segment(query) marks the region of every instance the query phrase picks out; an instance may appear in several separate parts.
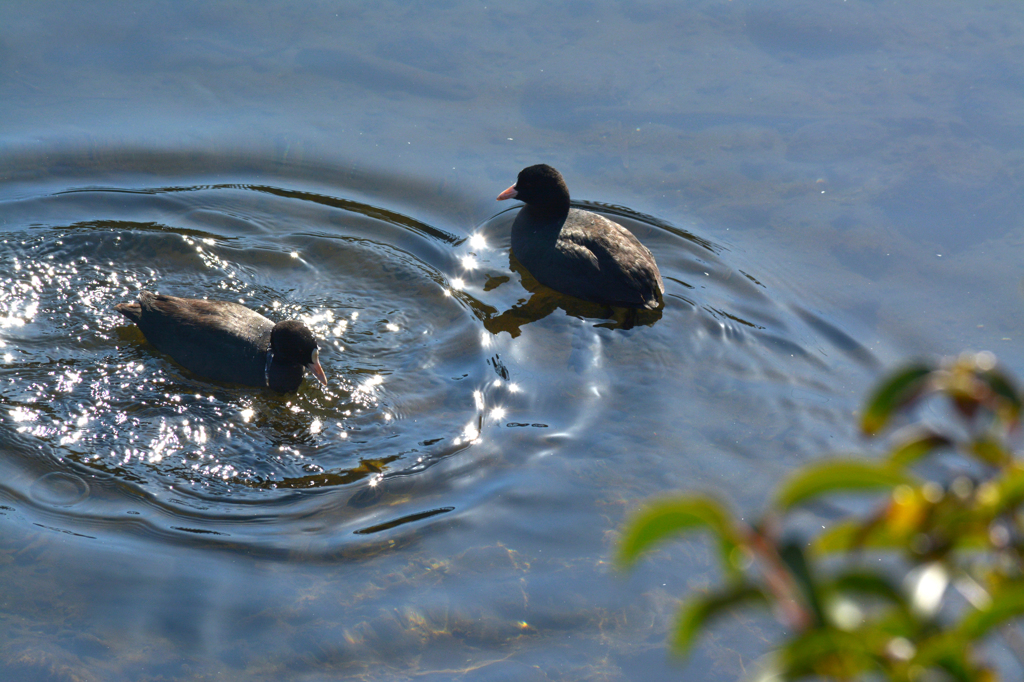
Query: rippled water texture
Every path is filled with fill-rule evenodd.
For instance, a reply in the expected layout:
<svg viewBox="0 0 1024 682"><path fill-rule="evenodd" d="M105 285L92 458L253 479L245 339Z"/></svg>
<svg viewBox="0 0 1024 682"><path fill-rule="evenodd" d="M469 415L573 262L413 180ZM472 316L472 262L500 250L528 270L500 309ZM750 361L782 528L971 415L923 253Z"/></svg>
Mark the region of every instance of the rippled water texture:
<svg viewBox="0 0 1024 682"><path fill-rule="evenodd" d="M43 470L72 471L95 482L89 501L75 509L77 520L123 517L130 501L132 521L169 538L211 536L257 550L327 548L377 522L367 507L387 504L404 486L395 476L410 477L462 452L464 468L485 455L504 412L515 412L524 402L475 314L482 306L465 283L462 264L488 248L479 236L471 248L468 238L379 207L284 186L223 184L162 187L75 187L5 203L8 215L31 217L31 222L6 231L0 247L2 269L3 381L6 418L16 424L13 451L27 478ZM240 301L276 320L298 317L321 339L321 357L332 381L325 390L308 381L296 395L280 396L257 390L211 385L154 350L112 307L146 289L179 295ZM64 498L56 489L69 483L43 478L32 484L34 502ZM436 492L414 503L420 518ZM391 526L400 523L404 505L388 513Z"/></svg>
<svg viewBox="0 0 1024 682"><path fill-rule="evenodd" d="M86 12L15 2L0 9L0 679L48 682L229 680L734 680L749 671L775 638L771 617L724 619L681 668L664 651L679 597L716 584L719 567L701 541L673 544L622 577L609 564L622 521L643 499L677 490L705 490L752 514L793 467L826 453L862 447L854 426L861 397L883 370L909 355L991 349L1020 376L1022 71L1023 15L1011 4L843 1L508 4L238 5L220 0L199 5L99 2ZM629 228L655 255L667 287L665 309L636 318L547 291L509 257L509 231L518 207L494 200L525 166L542 161L563 171L577 206L604 214ZM207 382L158 352L113 308L142 290L239 301L272 319L300 318L318 334L328 387L307 379L293 395ZM815 507L801 518L816 527L838 512Z"/></svg>
<svg viewBox="0 0 1024 682"><path fill-rule="evenodd" d="M706 421L710 409L761 421L769 436L802 439L806 420L842 421L827 404L836 393L826 378L840 367L873 368L873 354L829 322L771 292L726 246L621 206L582 203L625 224L657 253L668 291L665 310L628 324L608 308L567 299L540 286L507 255L513 208L469 229L439 223L364 199L358 187L311 187L298 169L283 168L258 184L244 181L212 184L184 176L165 186L67 184L42 193L24 192L2 203L9 223L0 243L2 272L2 405L9 436L2 481L16 514L48 528L86 538L240 550L251 556L317 559L352 557L411 541L421 530L479 523L510 503L523 524L539 523L560 538L574 525L559 512L539 512L530 501L549 485L597 498L608 474L639 490L654 476L708 475L701 460L685 461L717 440L741 459L720 471L741 477L754 456L728 435L730 421ZM159 353L112 308L142 290L240 301L274 319L301 318L317 333L330 383L326 389L308 380L293 396L208 383ZM792 408L809 397L824 408L810 411ZM518 560L503 570L525 575Z"/></svg>
<svg viewBox="0 0 1024 682"><path fill-rule="evenodd" d="M783 380L816 392L827 388L812 372L827 366L784 327L800 323L799 316L777 309L755 276L727 264L722 246L618 207L591 205L624 223L660 254L669 288L668 320L652 314L631 330L602 306L573 302L542 288L507 257L511 210L464 235L342 194L333 196L289 185L284 177L279 184L186 184L164 187L73 187L5 202L6 215L27 221L6 231L0 247L4 278L2 299L4 404L14 428L13 451L23 470L8 479L29 478L49 469L91 479L96 489L70 496L68 474L32 482L33 501L91 498L75 510L73 520L125 517L125 493L131 495L131 525L193 543L202 535L257 550L331 548L353 535L453 511L450 487L455 471L474 470L505 447L503 432L570 434L622 408L607 403L609 355L635 357L633 373L673 365L672 355L686 348L738 376L759 380L780 372L766 360L781 353L805 374ZM321 357L332 381L325 390L308 380L295 395L213 385L161 355L112 308L143 290L241 302L276 320L298 317L321 339ZM559 340L517 342L527 325L560 307L597 321L574 326ZM556 385L578 397L545 409ZM871 356L850 339L843 350L864 362ZM422 477L426 482L413 503L400 501ZM569 357L547 368L543 355L567 351ZM462 490L459 508L476 503L478 492ZM443 478L425 473L438 462L447 462ZM679 326L658 344L657 329ZM543 347L570 341L571 351Z"/></svg>

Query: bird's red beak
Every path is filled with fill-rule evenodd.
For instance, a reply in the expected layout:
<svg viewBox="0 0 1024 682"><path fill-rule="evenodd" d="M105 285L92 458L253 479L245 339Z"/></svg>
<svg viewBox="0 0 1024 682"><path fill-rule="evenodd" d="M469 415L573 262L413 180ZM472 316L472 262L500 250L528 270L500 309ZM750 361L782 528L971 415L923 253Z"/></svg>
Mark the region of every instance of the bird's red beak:
<svg viewBox="0 0 1024 682"><path fill-rule="evenodd" d="M318 356L318 352L314 352L313 357L311 362L305 366L305 369L309 370L323 386L327 386L328 382L327 377L319 362Z"/></svg>
<svg viewBox="0 0 1024 682"><path fill-rule="evenodd" d="M517 192L514 184L502 192L497 196L497 200L504 200L517 197Z"/></svg>

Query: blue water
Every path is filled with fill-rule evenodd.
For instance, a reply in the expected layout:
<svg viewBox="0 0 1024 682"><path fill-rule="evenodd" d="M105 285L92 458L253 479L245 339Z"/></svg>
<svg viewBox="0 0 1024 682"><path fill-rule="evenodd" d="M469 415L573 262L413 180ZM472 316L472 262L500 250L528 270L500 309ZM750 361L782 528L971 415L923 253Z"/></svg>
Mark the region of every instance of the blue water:
<svg viewBox="0 0 1024 682"><path fill-rule="evenodd" d="M863 447L853 427L861 397L886 368L909 356L990 349L1018 376L1024 144L1023 14L1014 3L734 2L411 5L96 3L88 10L13 2L0 9L0 675L19 680L656 679L735 680L769 649L777 631L769 617L723 621L681 667L663 648L680 598L719 579L713 557L699 541L671 546L623 577L611 571L610 554L625 514L650 496L677 490L708 489L750 515L763 506L772 485L795 466L829 452ZM634 326L544 289L509 262L509 231L516 209L493 201L523 167L539 161L560 168L578 205L615 218L653 251L666 281L666 309ZM112 308L142 289L240 301L274 319L301 317L320 337L327 389L308 381L289 397L206 382L159 354Z"/></svg>

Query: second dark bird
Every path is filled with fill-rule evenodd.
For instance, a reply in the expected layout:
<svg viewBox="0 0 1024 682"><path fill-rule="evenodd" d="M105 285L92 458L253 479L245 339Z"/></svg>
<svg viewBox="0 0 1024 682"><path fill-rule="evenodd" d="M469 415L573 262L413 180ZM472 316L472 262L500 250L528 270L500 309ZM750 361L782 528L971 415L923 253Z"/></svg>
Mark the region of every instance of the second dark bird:
<svg viewBox="0 0 1024 682"><path fill-rule="evenodd" d="M516 183L498 195L497 200L517 199L525 203L512 225L511 248L516 258L539 282L559 292L592 302L628 308L654 310L663 306L664 284L653 255L633 234L617 223L593 212L570 207L570 195L562 176L551 166L541 164L525 168L519 173Z"/></svg>
<svg viewBox="0 0 1024 682"><path fill-rule="evenodd" d="M235 302L182 298L141 291L136 302L118 304L114 308L137 325L152 345L192 372L210 380L268 388L281 394L296 391L308 369L322 385L327 385L327 378L319 362L317 339L300 320L288 320L277 323Z"/></svg>

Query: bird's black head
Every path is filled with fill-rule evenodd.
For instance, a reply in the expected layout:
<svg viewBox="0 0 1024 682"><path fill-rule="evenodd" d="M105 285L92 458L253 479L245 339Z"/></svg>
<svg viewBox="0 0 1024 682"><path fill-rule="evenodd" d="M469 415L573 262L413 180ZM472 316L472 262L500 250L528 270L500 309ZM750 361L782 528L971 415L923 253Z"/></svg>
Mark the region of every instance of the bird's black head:
<svg viewBox="0 0 1024 682"><path fill-rule="evenodd" d="M527 204L531 209L544 214L558 215L567 213L569 209L570 197L567 187L560 173L551 166L544 164L537 164L521 170L514 186L502 194L499 198L515 198Z"/></svg>
<svg viewBox="0 0 1024 682"><path fill-rule="evenodd" d="M305 370L309 370L322 385L326 386L328 382L327 377L319 362L318 342L312 332L299 320L288 320L275 324L271 332L270 347L270 362L267 369L268 386L279 392L290 392L295 390L301 382Z"/></svg>
<svg viewBox="0 0 1024 682"><path fill-rule="evenodd" d="M312 332L301 322L297 320L287 320L276 324L271 333L270 347L274 354L274 361L281 364L307 366L315 360L318 349L318 343Z"/></svg>

